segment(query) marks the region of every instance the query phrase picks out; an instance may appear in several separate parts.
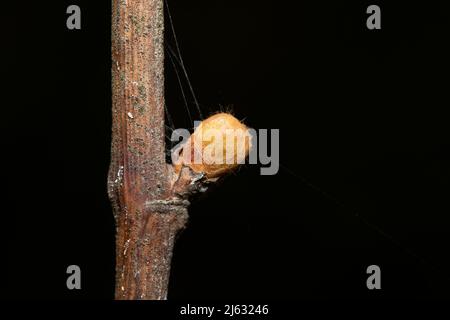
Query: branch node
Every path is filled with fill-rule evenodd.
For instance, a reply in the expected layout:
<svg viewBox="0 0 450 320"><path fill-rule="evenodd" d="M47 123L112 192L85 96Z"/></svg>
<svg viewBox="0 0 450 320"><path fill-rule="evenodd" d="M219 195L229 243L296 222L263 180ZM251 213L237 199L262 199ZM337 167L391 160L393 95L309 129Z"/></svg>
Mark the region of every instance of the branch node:
<svg viewBox="0 0 450 320"><path fill-rule="evenodd" d="M184 215L187 214L187 209L190 204L189 200L179 199L171 199L167 200L154 200L145 202L145 207L148 212L155 212L163 214L172 213L176 213L180 215Z"/></svg>

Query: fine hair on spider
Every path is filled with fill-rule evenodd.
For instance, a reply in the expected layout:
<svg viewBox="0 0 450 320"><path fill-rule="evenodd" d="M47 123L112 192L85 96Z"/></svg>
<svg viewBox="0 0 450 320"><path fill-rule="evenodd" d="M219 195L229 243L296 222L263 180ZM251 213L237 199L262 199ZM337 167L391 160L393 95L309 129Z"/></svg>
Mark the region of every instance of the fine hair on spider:
<svg viewBox="0 0 450 320"><path fill-rule="evenodd" d="M189 128L192 134L189 144L192 144L192 149L195 154L201 153L203 161L211 160L211 157L204 156L204 151L213 145L227 154L229 147L224 145L225 139L204 140L203 132L210 133L207 131L218 131L221 136L225 137L227 131L232 130L244 131L248 134L248 130L241 120L235 119L233 105L224 106L219 104L219 110L210 113L208 117L205 119L191 82L183 60L173 21L168 2L164 0L171 32L174 44L174 49L166 40L165 45L166 54L176 77L189 121L193 126ZM231 164L222 163L209 164L203 163L202 165L190 164L191 169L195 171L201 171L208 175L213 176L233 171L238 168L238 161L231 152L237 163ZM166 153L167 159L171 154L175 142L167 138L175 129L175 125L167 105L165 105L166 120L169 126L166 126L166 139L169 140L166 149ZM192 113L188 100L188 92L191 97L195 106L195 112L200 118L201 122L194 123ZM244 148L244 152L247 158L251 145L251 139L244 138L242 136L233 138L243 140ZM184 90L183 79L187 83L188 91ZM241 142L235 141L234 149ZM196 130L199 128L205 128L205 130Z"/></svg>

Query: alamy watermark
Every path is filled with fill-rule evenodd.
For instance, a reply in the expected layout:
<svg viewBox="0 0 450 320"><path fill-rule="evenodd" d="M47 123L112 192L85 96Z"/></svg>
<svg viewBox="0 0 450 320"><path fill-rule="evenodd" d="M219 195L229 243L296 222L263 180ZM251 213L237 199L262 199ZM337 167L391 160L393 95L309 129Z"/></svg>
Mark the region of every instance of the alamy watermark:
<svg viewBox="0 0 450 320"><path fill-rule="evenodd" d="M242 129L229 129L223 130L210 128L203 130L199 127L200 121L194 121L196 129L192 135L189 130L182 128L173 130L171 137L171 141L176 144L171 150L171 156L172 164L176 165L183 164L206 164L210 165L245 164L261 164L260 175L276 175L279 169L279 129L254 129L250 128Z"/></svg>

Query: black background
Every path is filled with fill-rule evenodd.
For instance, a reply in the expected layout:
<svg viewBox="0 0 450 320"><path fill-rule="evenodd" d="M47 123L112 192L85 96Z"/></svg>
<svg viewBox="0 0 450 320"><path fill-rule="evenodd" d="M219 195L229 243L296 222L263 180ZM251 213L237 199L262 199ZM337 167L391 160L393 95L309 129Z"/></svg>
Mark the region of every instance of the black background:
<svg viewBox="0 0 450 320"><path fill-rule="evenodd" d="M358 299L449 298L449 188L448 97L450 8L445 1L288 1L239 0L169 1L184 60L203 111L207 115L222 109L230 110L252 128L280 128L280 172L274 176L260 176L258 166L247 166L200 202L191 207L189 225L176 244L168 299L274 299L347 298ZM1 15L3 77L1 111L1 231L2 298L113 299L114 286L114 222L106 192L106 178L109 161L111 115L110 60L110 1L71 1L4 4ZM166 79L166 100L177 127L190 127L174 71L167 60ZM82 7L82 30L72 32L66 28L66 7L72 3ZM366 286L366 267L374 263L382 267L382 290L369 291ZM371 4L381 5L383 29L371 31L366 28L366 7ZM82 291L66 289L66 268L73 263L82 269ZM192 98L188 98L193 117L197 119ZM174 43L167 25L167 42Z"/></svg>

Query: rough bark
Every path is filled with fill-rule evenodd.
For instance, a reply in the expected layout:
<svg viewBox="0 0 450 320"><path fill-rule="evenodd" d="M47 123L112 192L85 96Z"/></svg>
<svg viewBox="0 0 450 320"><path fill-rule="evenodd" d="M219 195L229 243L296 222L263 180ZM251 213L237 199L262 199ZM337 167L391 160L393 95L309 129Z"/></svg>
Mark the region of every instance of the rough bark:
<svg viewBox="0 0 450 320"><path fill-rule="evenodd" d="M170 175L165 160L164 99L163 0L113 0L112 9L112 69L113 115L111 163L108 180L108 192L113 206L117 229L116 242L116 299L165 299L167 295L167 288L172 250L176 233L184 226L187 218L187 202L171 200Z"/></svg>
<svg viewBox="0 0 450 320"><path fill-rule="evenodd" d="M189 197L197 193L205 192L210 184L218 180L206 178L205 173L194 173L191 168L184 166L179 170L165 163L164 96L164 37L163 0L112 0L112 137L111 160L108 178L108 193L113 207L116 224L116 299L148 299L155 300L166 299L172 253L176 235L185 225L188 217L187 210Z"/></svg>

